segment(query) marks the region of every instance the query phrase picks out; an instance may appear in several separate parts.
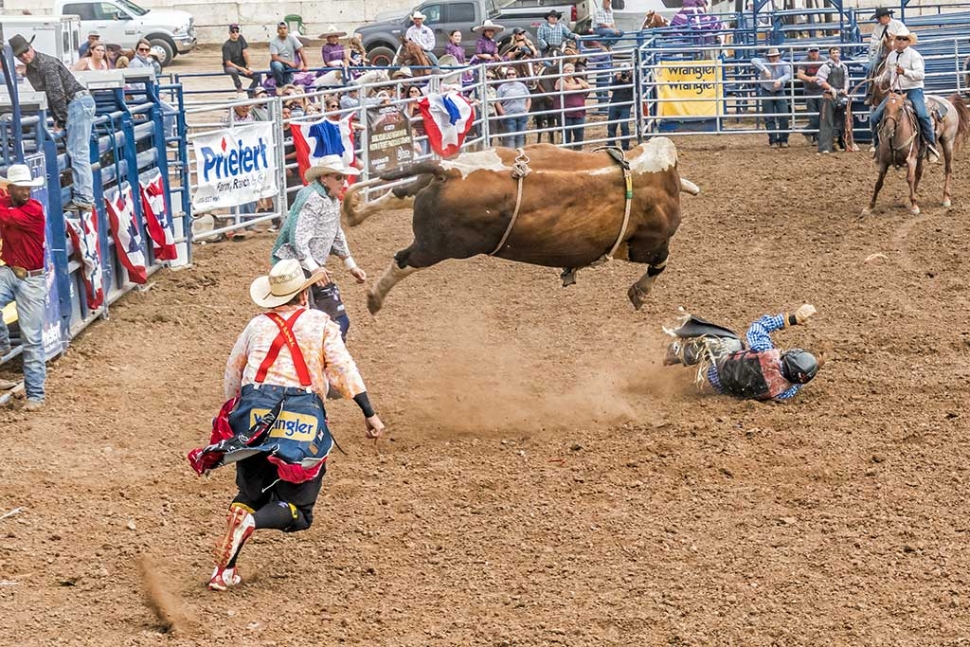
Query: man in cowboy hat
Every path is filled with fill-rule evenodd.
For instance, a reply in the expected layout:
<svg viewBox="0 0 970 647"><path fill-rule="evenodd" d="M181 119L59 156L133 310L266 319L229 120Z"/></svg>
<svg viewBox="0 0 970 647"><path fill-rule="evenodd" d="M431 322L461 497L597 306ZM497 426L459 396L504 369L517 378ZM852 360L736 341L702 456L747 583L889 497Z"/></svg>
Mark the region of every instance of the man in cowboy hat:
<svg viewBox="0 0 970 647"><path fill-rule="evenodd" d="M350 64L349 57L349 53L345 47L339 43L339 39L347 35L345 31L338 30L333 24L328 26L327 31L319 36L326 41L322 48L322 58L324 66L341 67Z"/></svg>
<svg viewBox="0 0 970 647"><path fill-rule="evenodd" d="M537 31L537 36L538 46L543 56L551 56L554 50L562 45L565 40L577 40L578 36L574 33L570 31L566 26L558 21L563 15L555 10L550 10L545 16L546 22L539 27Z"/></svg>
<svg viewBox="0 0 970 647"><path fill-rule="evenodd" d="M357 403L366 418L366 437L378 439L385 427L373 408L357 367L341 338L339 328L325 313L308 309L308 290L321 276L306 278L299 261L291 259L278 262L266 276L259 277L251 284L250 297L266 312L253 318L239 337L226 364L224 390L228 401L214 424L213 444L190 452L189 460L199 474L230 462L237 462L236 481L238 492L230 506L226 531L217 545L215 568L207 587L221 592L241 582L236 563L242 547L256 529L271 529L295 533L309 528L313 520L313 511L334 442L329 429L324 403L331 388Z"/></svg>
<svg viewBox="0 0 970 647"><path fill-rule="evenodd" d="M53 117L55 133L66 128L66 149L71 163L73 201L64 207L68 210L92 211L94 203L93 175L90 162L90 140L96 113L96 105L91 95L58 58L37 51L32 47L33 37L30 42L17 33L9 41L14 56L26 66L27 79L35 90L45 92L49 111Z"/></svg>
<svg viewBox="0 0 970 647"><path fill-rule="evenodd" d="M23 341L23 364L25 388L27 400L24 410L33 411L41 409L44 405L46 369L43 345L43 331L45 304L47 293L44 258L45 232L45 218L42 204L31 197L31 189L43 185L44 178L32 178L29 168L21 163L9 166L6 179L0 178L0 259L5 264L0 267L0 309L12 302L16 302L20 336ZM11 349L8 328L0 316L0 357L7 355ZM15 387L15 382L0 380L0 389L9 389Z"/></svg>
<svg viewBox="0 0 970 647"><path fill-rule="evenodd" d="M366 273L354 261L341 225L340 212L340 197L346 178L360 174L356 168L346 166L339 155L326 155L305 171L306 186L297 193L288 215L274 245L272 256L273 263L285 259L297 259L309 276L321 273L331 255L338 257L358 283L366 282ZM342 336L346 337L350 322L335 283L328 279L326 285L313 285L310 294L310 307L323 311L340 326Z"/></svg>
<svg viewBox="0 0 970 647"><path fill-rule="evenodd" d="M904 27L896 35L894 41L894 50L887 58L886 70L877 82L887 83L890 90L903 92L911 103L919 121L922 144L920 155L926 155L930 162L938 162L940 158L939 153L935 146L936 140L933 123L930 117L925 103L924 92L925 67L923 57L910 45L917 43L917 36ZM873 157L878 146L878 127L885 110L887 96L880 105L873 110L870 116L870 125L873 137Z"/></svg>
<svg viewBox="0 0 970 647"><path fill-rule="evenodd" d="M243 92L240 74L250 80L249 92L251 93L260 85L261 75L251 69L247 41L241 34L240 26L236 23L231 23L228 28L229 37L222 46L222 56L224 73L230 75L237 93Z"/></svg>
<svg viewBox="0 0 970 647"><path fill-rule="evenodd" d="M406 32L406 39L416 43L424 50L432 66L438 66L439 62L434 52L436 45L436 40L434 32L431 28L424 24L426 16L417 10L411 16L412 24Z"/></svg>
<svg viewBox="0 0 970 647"><path fill-rule="evenodd" d="M788 148L789 106L786 90L792 76L792 70L789 64L781 60L781 53L777 48L771 47L766 54L767 62L757 57L752 59L752 65L761 72L761 91L762 95L761 108L765 118L765 126L768 131L769 143L770 147Z"/></svg>
<svg viewBox="0 0 970 647"><path fill-rule="evenodd" d="M870 76L874 74L887 54L892 51L895 37L900 30L905 27L903 23L893 17L894 11L884 7L878 7L870 18L878 22L870 34L868 53L868 72Z"/></svg>

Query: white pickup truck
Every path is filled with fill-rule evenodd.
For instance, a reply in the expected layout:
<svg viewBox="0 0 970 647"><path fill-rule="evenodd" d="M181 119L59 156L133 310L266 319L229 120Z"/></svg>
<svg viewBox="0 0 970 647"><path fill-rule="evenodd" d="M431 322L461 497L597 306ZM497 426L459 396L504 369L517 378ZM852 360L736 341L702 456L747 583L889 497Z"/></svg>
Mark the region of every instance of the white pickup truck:
<svg viewBox="0 0 970 647"><path fill-rule="evenodd" d="M79 15L81 22L81 36L82 40L90 31L97 31L105 43L119 45L125 49L134 49L138 41L143 38L149 41L162 66L166 66L179 54L189 53L197 43L193 16L185 11L173 10L146 9L129 0L54 0L54 15Z"/></svg>

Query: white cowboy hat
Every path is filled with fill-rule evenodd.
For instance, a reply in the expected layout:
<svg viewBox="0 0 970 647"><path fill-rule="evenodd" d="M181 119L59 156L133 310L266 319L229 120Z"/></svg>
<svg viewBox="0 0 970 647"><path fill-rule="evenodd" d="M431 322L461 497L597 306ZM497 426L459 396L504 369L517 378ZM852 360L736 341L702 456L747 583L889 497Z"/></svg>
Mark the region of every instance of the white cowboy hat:
<svg viewBox="0 0 970 647"><path fill-rule="evenodd" d="M898 31L895 36L897 38L903 37L907 38L910 42L910 44L915 44L918 42L918 38L917 34L910 31L907 27L903 26Z"/></svg>
<svg viewBox="0 0 970 647"><path fill-rule="evenodd" d="M360 170L345 165L341 157L337 155L328 155L321 158L308 168L304 175L305 179L308 184L316 180L321 176L329 174L359 175Z"/></svg>
<svg viewBox="0 0 970 647"><path fill-rule="evenodd" d="M491 30L495 32L499 32L504 31L505 28L501 25L494 23L490 20L486 19L482 25L477 26L472 29L472 31L478 33L483 32L487 30Z"/></svg>
<svg viewBox="0 0 970 647"><path fill-rule="evenodd" d="M392 74L391 78L400 78L402 77L413 78L413 74L411 70L408 66L403 66Z"/></svg>
<svg viewBox="0 0 970 647"><path fill-rule="evenodd" d="M252 282L250 289L251 299L259 306L267 309L278 307L287 303L319 279L319 277L307 278L299 261L295 259L286 259L275 264L271 269L268 275L259 277Z"/></svg>
<svg viewBox="0 0 970 647"><path fill-rule="evenodd" d="M781 53L778 48L773 47L768 50L765 57L780 56L781 56Z"/></svg>
<svg viewBox="0 0 970 647"><path fill-rule="evenodd" d="M454 55L448 54L439 57L439 67L456 67L461 65L457 58Z"/></svg>
<svg viewBox="0 0 970 647"><path fill-rule="evenodd" d="M9 166L6 178L0 178L6 183L20 187L38 187L43 185L45 181L43 177L33 178L29 169L26 165L20 164L14 164Z"/></svg>
<svg viewBox="0 0 970 647"><path fill-rule="evenodd" d="M419 11L415 11L411 16L412 21L415 20L419 19L423 20L427 19L425 15Z"/></svg>
<svg viewBox="0 0 970 647"><path fill-rule="evenodd" d="M327 30L320 35L319 38L324 39L330 36L343 37L347 35L347 32L339 30L335 25L331 24L327 26Z"/></svg>

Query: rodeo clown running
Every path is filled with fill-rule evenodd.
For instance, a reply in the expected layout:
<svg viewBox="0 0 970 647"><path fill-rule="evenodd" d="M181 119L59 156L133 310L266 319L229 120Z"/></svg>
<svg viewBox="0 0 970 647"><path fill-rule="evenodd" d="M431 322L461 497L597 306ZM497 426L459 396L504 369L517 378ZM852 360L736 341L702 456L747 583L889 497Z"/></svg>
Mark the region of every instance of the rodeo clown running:
<svg viewBox="0 0 970 647"><path fill-rule="evenodd" d="M378 438L385 428L371 405L362 378L342 340L339 326L325 313L307 308L309 287L321 277L305 278L299 261L292 259L277 262L268 275L255 279L249 291L254 302L268 311L253 318L239 337L228 360L224 381L227 400L215 421L209 446L189 452L188 459L199 475L222 465L238 461L236 475L238 492L230 506L226 533L217 545L215 569L207 587L222 591L242 581L235 564L242 546L256 529L276 529L291 533L308 529L313 521L313 510L326 469L326 461L334 443L328 426L324 400L332 387L357 403L366 418L367 438Z"/></svg>
<svg viewBox="0 0 970 647"><path fill-rule="evenodd" d="M746 334L747 348L734 332L691 315L686 316L679 327L665 332L681 339L669 344L663 365L698 366L697 381L699 385L708 384L714 391L743 399L772 400L786 400L794 397L803 386L814 378L818 370L818 362L812 354L800 349L779 350L774 345L769 334L785 327L804 323L816 313L815 307L805 303L792 314L764 315L750 326Z"/></svg>

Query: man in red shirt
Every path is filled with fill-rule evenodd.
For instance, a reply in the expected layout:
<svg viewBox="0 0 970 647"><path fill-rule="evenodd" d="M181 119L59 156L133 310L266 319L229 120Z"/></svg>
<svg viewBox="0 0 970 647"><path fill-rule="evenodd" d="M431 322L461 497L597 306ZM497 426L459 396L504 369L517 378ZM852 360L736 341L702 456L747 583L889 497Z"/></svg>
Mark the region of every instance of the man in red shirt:
<svg viewBox="0 0 970 647"><path fill-rule="evenodd" d="M43 329L46 294L46 282L44 262L45 222L42 204L31 198L31 188L43 185L43 178L32 179L30 170L25 164L10 165L6 179L0 178L0 259L5 264L0 267L0 309L11 302L16 302L20 335L23 345L24 380L27 399L25 410L35 411L44 407L46 367L43 349ZM11 351L8 327L0 320L0 358ZM12 388L16 383L0 380L0 388Z"/></svg>

